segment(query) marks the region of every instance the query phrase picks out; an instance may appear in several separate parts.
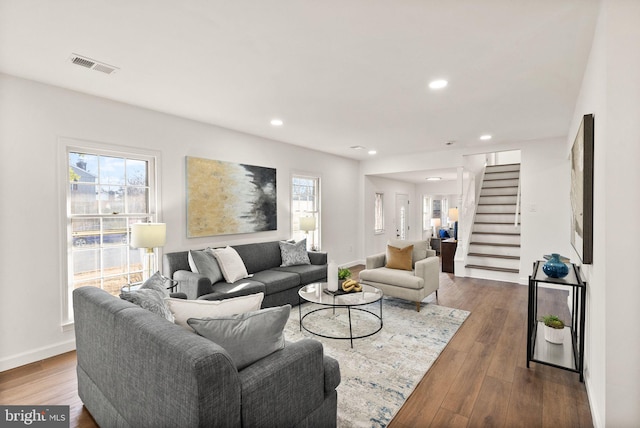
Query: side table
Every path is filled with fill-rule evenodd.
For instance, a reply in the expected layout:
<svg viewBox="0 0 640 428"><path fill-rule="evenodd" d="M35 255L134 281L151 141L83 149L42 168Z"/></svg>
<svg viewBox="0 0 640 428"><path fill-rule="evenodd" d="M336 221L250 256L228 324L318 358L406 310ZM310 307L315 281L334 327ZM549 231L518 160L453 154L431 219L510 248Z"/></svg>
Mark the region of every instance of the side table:
<svg viewBox="0 0 640 428"><path fill-rule="evenodd" d="M454 260L457 247L457 240L453 239L442 240L441 246L442 272L454 273L455 265Z"/></svg>

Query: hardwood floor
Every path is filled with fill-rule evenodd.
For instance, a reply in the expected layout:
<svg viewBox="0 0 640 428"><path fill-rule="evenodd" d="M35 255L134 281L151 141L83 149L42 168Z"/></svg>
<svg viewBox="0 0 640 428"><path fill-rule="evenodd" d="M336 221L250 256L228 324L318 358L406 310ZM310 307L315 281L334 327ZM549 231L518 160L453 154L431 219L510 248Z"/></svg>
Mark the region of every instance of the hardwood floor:
<svg viewBox="0 0 640 428"><path fill-rule="evenodd" d="M580 382L577 374L534 363L526 369L526 335L527 287L515 284L467 278L457 278L449 274L441 274L438 304L470 311L469 317L424 377L390 424L390 428L427 427L593 427L585 386ZM97 427L77 395L74 351L49 359L0 373L0 403L4 405L22 404L27 405L71 405L71 427ZM562 306L556 306L560 300L549 294L548 312L559 311ZM352 270L357 275L361 267Z"/></svg>

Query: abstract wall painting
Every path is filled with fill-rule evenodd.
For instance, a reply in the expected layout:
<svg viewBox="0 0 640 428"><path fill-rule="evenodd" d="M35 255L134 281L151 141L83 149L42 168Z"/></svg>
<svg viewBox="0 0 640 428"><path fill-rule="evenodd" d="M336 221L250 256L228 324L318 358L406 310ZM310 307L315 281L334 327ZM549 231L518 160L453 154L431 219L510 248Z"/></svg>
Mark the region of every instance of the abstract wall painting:
<svg viewBox="0 0 640 428"><path fill-rule="evenodd" d="M277 230L277 206L276 169L186 156L187 210L187 238L259 232L264 231Z"/></svg>
<svg viewBox="0 0 640 428"><path fill-rule="evenodd" d="M594 118L592 114L584 115L571 151L571 188L570 192L571 208L571 243L581 260L583 264L591 264L593 260L593 191L594 157Z"/></svg>

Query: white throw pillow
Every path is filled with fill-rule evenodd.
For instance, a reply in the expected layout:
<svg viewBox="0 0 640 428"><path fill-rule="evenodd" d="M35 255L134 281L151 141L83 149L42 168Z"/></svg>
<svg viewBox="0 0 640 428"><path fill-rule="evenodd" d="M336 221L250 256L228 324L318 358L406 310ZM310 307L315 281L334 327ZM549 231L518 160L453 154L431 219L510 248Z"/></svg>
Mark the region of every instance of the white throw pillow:
<svg viewBox="0 0 640 428"><path fill-rule="evenodd" d="M203 300L188 300L176 298L166 298L165 300L170 311L174 318L176 324L193 331L186 321L190 318L197 318L218 317L244 313L252 311L256 311L260 309L264 297L264 293L253 294L215 301Z"/></svg>
<svg viewBox="0 0 640 428"><path fill-rule="evenodd" d="M224 248L211 250L218 263L219 266L225 279L228 283L232 283L241 279L246 278L249 276L245 266L241 258L235 249L229 246Z"/></svg>

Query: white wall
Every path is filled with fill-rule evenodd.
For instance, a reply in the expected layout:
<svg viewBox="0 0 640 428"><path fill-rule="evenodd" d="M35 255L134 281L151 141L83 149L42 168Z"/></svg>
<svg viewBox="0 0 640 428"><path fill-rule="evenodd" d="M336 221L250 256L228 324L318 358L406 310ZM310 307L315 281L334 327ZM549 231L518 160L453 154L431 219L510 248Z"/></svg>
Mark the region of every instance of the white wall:
<svg viewBox="0 0 640 428"><path fill-rule="evenodd" d="M408 239L420 239L421 233L421 215L420 202L416 197L416 188L415 184L380 177L364 176L364 227L363 234L366 251L363 256L384 252L386 249L387 240L396 238L396 213L395 206L397 194L405 194L409 196L410 206L409 220L410 228ZM383 204L384 212L384 233L380 234L374 233L374 209L375 193L380 192L384 194Z"/></svg>
<svg viewBox="0 0 640 428"><path fill-rule="evenodd" d="M60 239L64 213L59 186L58 137L64 137L155 150L161 153L160 171L162 216L168 228L165 252L214 245L274 240L290 237L290 173L304 171L321 175L323 247L338 264L358 259L359 227L355 207L359 198L358 162L265 139L5 75L0 75L0 204L0 275L2 279L0 290L0 371L75 348L73 331L62 331L62 258L60 253L64 246ZM192 239L186 239L185 174L186 155L277 168L278 231Z"/></svg>
<svg viewBox="0 0 640 428"><path fill-rule="evenodd" d="M635 218L640 209L639 173L640 147L640 58L632 48L640 44L640 28L637 24L640 13L640 2L628 0L603 0L588 64L566 144L567 153L571 146L583 115L593 112L595 121L594 202L594 255L592 264L582 266L587 282L587 309L585 378L596 427L626 427L637 426L640 419L640 319L637 262L640 258L640 248L637 241L640 236L640 223ZM630 218L623 222L622 233L609 233L613 225L619 225L621 211Z"/></svg>

